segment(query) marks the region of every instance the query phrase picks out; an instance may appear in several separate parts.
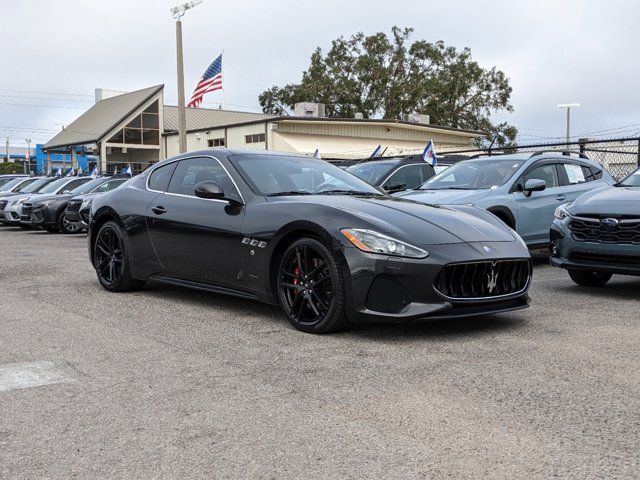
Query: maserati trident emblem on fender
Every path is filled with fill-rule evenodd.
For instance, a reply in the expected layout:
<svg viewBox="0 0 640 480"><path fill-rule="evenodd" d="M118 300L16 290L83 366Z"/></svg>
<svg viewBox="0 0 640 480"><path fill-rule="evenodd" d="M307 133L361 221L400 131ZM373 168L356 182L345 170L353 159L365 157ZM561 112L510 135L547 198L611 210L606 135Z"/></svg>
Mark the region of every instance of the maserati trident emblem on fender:
<svg viewBox="0 0 640 480"><path fill-rule="evenodd" d="M491 273L487 275L487 287L490 294L494 291L497 286L498 275L492 267Z"/></svg>

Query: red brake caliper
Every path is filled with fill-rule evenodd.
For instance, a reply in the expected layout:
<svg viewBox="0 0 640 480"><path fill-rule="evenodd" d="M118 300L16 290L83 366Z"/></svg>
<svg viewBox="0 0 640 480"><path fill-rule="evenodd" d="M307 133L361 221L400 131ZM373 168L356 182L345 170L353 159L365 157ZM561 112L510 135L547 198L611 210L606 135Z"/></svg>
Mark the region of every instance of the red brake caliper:
<svg viewBox="0 0 640 480"><path fill-rule="evenodd" d="M294 270L294 275L298 276L300 271L298 266ZM294 285L298 285L299 281L298 278L294 278L293 283ZM299 292L296 290L294 294L295 295L297 295Z"/></svg>

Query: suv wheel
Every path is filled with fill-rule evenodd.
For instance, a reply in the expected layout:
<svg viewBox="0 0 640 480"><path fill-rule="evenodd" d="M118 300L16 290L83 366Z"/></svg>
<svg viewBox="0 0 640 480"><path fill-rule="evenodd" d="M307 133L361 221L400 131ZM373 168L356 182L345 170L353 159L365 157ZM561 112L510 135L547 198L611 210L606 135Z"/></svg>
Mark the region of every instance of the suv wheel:
<svg viewBox="0 0 640 480"><path fill-rule="evenodd" d="M82 229L80 226L67 220L65 211L58 216L58 227L61 232L65 234L72 234L79 233Z"/></svg>
<svg viewBox="0 0 640 480"><path fill-rule="evenodd" d="M603 286L612 278L612 274L608 273L596 272L577 270L568 270L569 275L574 282L579 285L589 287L598 287Z"/></svg>

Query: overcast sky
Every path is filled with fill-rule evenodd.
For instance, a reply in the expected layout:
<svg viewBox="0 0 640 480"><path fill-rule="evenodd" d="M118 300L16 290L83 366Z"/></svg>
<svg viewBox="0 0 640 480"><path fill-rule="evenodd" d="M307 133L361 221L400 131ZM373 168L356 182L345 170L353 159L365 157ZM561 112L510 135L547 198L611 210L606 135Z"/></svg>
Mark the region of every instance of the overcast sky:
<svg viewBox="0 0 640 480"><path fill-rule="evenodd" d="M579 102L583 105L573 114L572 133L578 135L637 135L640 130L640 103L637 93L640 70L638 58L640 3L632 1L503 1L311 0L207 0L184 16L185 74L187 97L210 62L224 49L224 94L217 92L205 97L205 107L224 102L225 108L258 112L257 97L265 88L299 80L316 45L326 49L337 36L390 30L393 25L415 27L415 39L440 40L457 47L470 47L474 58L484 67L498 66L511 78L513 114L499 113L495 120L506 120L520 128L520 143L548 141L564 135L565 118L557 103ZM177 103L175 63L175 27L168 9L180 0L22 0L18 2L4 1L0 23L1 67L0 96L0 137L11 137L11 143L19 146L28 135L39 143L48 140L62 124L68 124L92 104L94 87L131 91L164 82L166 103Z"/></svg>

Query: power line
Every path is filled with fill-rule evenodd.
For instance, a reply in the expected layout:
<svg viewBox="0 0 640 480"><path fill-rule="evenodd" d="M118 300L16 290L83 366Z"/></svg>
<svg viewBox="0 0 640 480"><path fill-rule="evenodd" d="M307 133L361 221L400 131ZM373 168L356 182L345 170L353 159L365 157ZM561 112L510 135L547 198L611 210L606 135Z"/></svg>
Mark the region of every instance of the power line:
<svg viewBox="0 0 640 480"><path fill-rule="evenodd" d="M79 94L67 93L57 92L35 91L30 90L10 89L4 89L0 88L0 91L20 93L27 93L40 94L51 95L68 96L85 97L94 98L94 95L84 94Z"/></svg>
<svg viewBox="0 0 640 480"><path fill-rule="evenodd" d="M86 108L82 107L60 106L48 105L30 104L10 103L0 102L0 105L11 106L29 107L42 108L66 109L82 110L86 110Z"/></svg>

